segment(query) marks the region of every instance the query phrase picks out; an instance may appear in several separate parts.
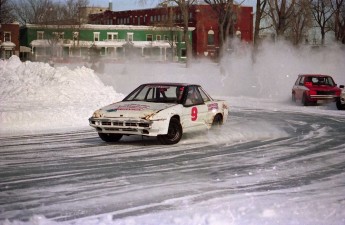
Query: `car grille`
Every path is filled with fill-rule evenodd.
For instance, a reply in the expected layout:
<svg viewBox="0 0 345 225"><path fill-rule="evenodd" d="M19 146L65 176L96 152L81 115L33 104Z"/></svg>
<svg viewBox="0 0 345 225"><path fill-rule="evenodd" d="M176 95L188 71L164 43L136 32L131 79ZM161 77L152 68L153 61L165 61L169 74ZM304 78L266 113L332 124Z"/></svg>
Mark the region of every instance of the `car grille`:
<svg viewBox="0 0 345 225"><path fill-rule="evenodd" d="M335 92L333 91L317 91L317 95L335 95Z"/></svg>
<svg viewBox="0 0 345 225"><path fill-rule="evenodd" d="M112 121L114 122L108 121L101 121L101 125L104 126L124 127L136 127L149 128L151 123L147 122L135 121ZM95 121L91 121L92 124L95 124Z"/></svg>

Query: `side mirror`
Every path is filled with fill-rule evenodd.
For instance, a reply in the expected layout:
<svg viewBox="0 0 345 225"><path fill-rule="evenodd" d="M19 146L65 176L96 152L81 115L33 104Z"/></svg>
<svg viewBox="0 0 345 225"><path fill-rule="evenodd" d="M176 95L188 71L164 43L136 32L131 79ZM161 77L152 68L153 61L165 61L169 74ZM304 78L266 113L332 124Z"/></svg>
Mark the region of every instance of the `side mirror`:
<svg viewBox="0 0 345 225"><path fill-rule="evenodd" d="M339 88L344 88L344 85L340 85Z"/></svg>

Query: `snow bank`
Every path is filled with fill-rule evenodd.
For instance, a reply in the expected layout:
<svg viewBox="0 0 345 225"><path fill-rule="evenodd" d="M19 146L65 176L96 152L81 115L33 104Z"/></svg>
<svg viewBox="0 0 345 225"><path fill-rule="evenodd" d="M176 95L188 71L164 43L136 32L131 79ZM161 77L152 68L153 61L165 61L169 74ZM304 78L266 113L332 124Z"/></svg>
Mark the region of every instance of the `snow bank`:
<svg viewBox="0 0 345 225"><path fill-rule="evenodd" d="M8 60L0 60L0 67L0 133L29 132L38 132L39 130L79 128L83 126L88 126L88 119L95 110L100 107L122 99L124 95L116 93L113 87L105 86L93 71L84 67L79 67L72 70L66 67L61 67L55 68L46 63L34 62L28 62L22 63L17 56L13 56Z"/></svg>

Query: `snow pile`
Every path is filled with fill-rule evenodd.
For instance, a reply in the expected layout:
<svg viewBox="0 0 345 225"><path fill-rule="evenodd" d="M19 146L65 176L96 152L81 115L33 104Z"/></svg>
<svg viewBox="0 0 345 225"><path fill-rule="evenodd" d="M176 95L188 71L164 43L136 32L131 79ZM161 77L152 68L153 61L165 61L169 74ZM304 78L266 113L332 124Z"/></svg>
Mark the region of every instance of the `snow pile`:
<svg viewBox="0 0 345 225"><path fill-rule="evenodd" d="M100 107L122 99L124 95L116 93L114 89L109 86L105 86L93 71L84 67L79 67L73 70L63 67L55 68L46 63L32 62L28 62L22 63L17 56L13 56L8 60L1 60L0 63L0 133L11 133L21 131L27 131L36 132L42 129L64 129L88 126L88 119L95 110Z"/></svg>

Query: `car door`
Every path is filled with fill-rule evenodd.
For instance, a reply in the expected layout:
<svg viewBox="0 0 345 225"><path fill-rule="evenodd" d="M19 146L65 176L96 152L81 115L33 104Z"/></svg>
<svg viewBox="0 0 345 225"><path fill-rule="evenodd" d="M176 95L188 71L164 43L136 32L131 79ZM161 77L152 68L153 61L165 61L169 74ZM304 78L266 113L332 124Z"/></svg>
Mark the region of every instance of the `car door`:
<svg viewBox="0 0 345 225"><path fill-rule="evenodd" d="M194 86L188 86L188 87L185 94L185 99L183 104L183 108L182 125L184 129L184 132L193 131L204 129L208 128L207 127L205 123L208 111L207 105L205 104L201 95L198 89L198 87L193 85Z"/></svg>
<svg viewBox="0 0 345 225"><path fill-rule="evenodd" d="M295 83L297 83L296 86L296 99L301 100L303 95L304 89L304 81L305 77L303 76L301 76L299 80Z"/></svg>

